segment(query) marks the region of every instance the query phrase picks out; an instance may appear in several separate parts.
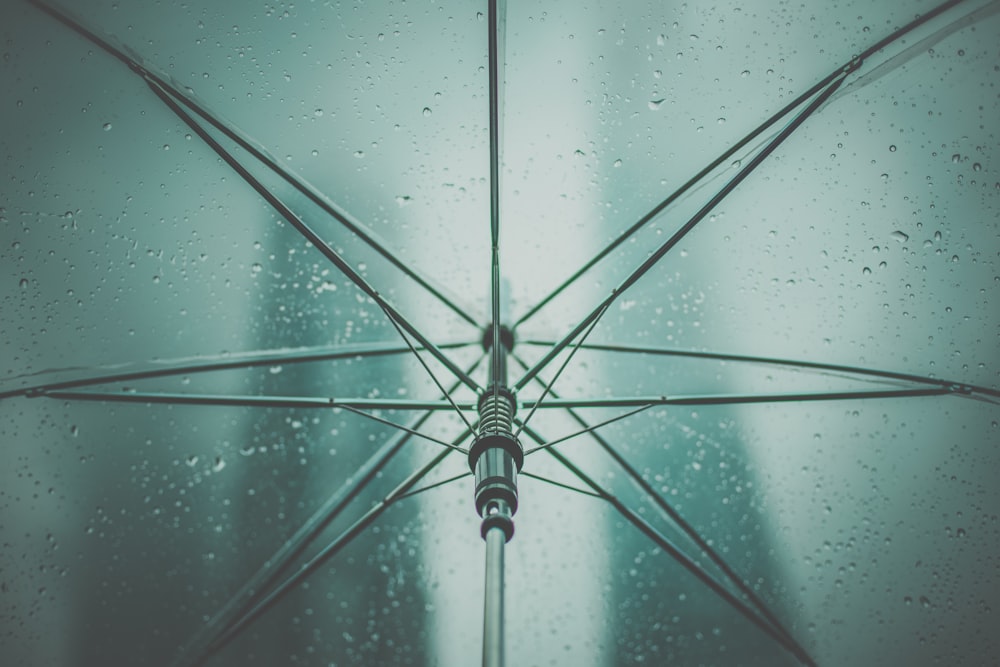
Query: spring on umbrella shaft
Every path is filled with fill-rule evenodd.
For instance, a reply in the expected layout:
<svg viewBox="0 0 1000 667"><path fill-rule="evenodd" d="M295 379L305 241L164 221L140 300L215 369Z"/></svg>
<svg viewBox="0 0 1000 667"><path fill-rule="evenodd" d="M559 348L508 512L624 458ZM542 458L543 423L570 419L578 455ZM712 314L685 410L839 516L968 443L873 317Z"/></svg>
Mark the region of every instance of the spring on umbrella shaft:
<svg viewBox="0 0 1000 667"><path fill-rule="evenodd" d="M483 395L479 404L480 426L479 430L481 435L493 433L511 433L515 408L513 398L506 388L498 388L490 387Z"/></svg>

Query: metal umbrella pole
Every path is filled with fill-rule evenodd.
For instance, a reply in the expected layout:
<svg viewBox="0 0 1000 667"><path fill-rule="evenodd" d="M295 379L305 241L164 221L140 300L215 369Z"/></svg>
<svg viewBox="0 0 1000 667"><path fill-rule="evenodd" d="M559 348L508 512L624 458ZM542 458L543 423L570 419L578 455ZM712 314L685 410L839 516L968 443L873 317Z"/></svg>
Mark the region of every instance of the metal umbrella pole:
<svg viewBox="0 0 1000 667"><path fill-rule="evenodd" d="M501 667L504 663L504 545L512 538L514 527L512 518L517 508L516 477L523 463L523 450L513 431L514 397L507 385L507 355L513 347L513 333L501 325L500 263L499 254L500 220L501 132L503 105L502 101L506 3L502 0L488 0L489 118L490 142L491 322L484 336L483 344L491 359L488 386L480 395L478 406L480 421L479 431L469 453L469 464L475 475L475 503L477 511L482 518L481 533L486 543L483 642L483 667Z"/></svg>
<svg viewBox="0 0 1000 667"><path fill-rule="evenodd" d="M513 337L505 327L501 332L501 341L498 346L488 332L484 343L493 350L496 361L491 371L490 386L482 394L479 403L480 428L469 454L469 464L475 474L475 502L477 511L482 518L481 533L486 543L485 572L485 592L483 638L483 667L500 667L504 662L504 545L513 537L514 527L512 518L517 509L517 475L523 464L523 449L512 430L515 407L514 396L506 386L507 353L512 349Z"/></svg>

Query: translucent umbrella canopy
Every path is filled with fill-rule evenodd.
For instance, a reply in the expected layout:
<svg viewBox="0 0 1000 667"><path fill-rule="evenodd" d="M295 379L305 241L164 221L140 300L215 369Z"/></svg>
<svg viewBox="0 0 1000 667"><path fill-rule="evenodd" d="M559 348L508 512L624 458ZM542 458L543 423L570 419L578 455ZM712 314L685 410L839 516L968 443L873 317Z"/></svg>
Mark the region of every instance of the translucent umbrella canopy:
<svg viewBox="0 0 1000 667"><path fill-rule="evenodd" d="M1000 652L992 610L1000 601L997 473L1000 469L1000 248L998 155L1000 2L614 3L510 2L500 16L498 96L490 96L490 5L484 2L127 2L88 0L64 9L5 0L2 16L0 299L0 575L4 604L0 653L5 664L93 665L406 664L466 665L480 660L484 555L467 456L487 375L494 306L514 338L507 360L525 451L515 535L506 548L506 657L517 665L734 664L985 664ZM493 280L491 221L498 223L498 282ZM256 608L250 597L281 590Z"/></svg>

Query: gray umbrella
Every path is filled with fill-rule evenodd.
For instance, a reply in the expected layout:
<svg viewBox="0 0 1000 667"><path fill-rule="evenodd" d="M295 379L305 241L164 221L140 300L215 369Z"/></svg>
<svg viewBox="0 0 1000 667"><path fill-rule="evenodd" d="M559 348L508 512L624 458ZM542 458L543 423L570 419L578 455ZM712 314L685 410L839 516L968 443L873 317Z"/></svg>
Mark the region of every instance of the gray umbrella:
<svg viewBox="0 0 1000 667"><path fill-rule="evenodd" d="M90 1L72 7L9 1L3 5L2 274L0 417L3 451L2 575L4 664L470 664L630 664L979 664L999 653L991 615L998 598L998 282L996 141L999 2L762 4L524 3L171 3Z"/></svg>

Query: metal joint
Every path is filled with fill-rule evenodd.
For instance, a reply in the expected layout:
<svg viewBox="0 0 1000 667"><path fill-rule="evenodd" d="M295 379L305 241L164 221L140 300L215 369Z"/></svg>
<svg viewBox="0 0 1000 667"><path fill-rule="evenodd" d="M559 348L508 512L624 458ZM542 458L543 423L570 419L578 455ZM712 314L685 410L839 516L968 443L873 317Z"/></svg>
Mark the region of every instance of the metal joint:
<svg viewBox="0 0 1000 667"><path fill-rule="evenodd" d="M517 475L523 465L524 455L523 448L512 432L513 420L516 404L513 394L505 387L494 385L483 393L479 401L480 425L479 433L470 449L469 456L470 469L475 473L475 503L478 514L483 517L482 532L484 539L490 528L500 527L509 541L513 534L513 524L512 517L518 507Z"/></svg>

